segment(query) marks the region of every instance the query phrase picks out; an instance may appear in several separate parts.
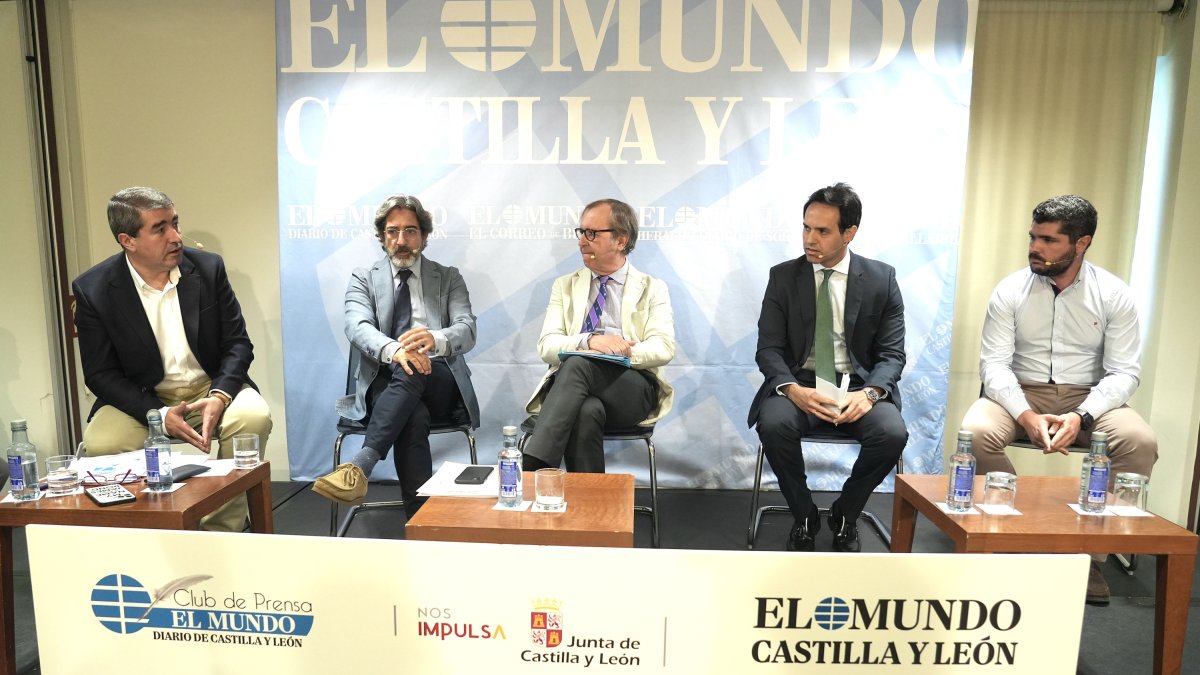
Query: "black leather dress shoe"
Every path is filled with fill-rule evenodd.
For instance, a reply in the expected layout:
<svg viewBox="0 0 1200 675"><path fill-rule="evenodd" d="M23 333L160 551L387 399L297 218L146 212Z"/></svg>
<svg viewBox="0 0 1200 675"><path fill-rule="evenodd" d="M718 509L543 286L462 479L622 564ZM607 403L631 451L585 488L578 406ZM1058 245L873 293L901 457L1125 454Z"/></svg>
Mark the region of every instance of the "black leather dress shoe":
<svg viewBox="0 0 1200 675"><path fill-rule="evenodd" d="M815 536L820 528L820 519L815 505L804 520L796 520L790 532L786 546L788 551L806 551L810 552L815 550Z"/></svg>
<svg viewBox="0 0 1200 675"><path fill-rule="evenodd" d="M833 542L834 550L840 552L852 552L856 553L861 551L861 544L858 534L856 521L845 518L836 504L831 510L829 518L829 525L834 534Z"/></svg>

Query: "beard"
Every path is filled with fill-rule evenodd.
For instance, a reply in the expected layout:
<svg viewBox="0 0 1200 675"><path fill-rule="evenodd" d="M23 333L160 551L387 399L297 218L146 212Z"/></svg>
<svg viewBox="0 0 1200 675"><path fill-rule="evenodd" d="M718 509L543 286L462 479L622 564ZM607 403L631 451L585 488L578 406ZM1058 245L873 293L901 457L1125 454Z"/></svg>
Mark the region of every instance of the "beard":
<svg viewBox="0 0 1200 675"><path fill-rule="evenodd" d="M419 252L403 246L398 246L393 250L384 249L393 265L401 269L407 269L414 265L418 257Z"/></svg>
<svg viewBox="0 0 1200 675"><path fill-rule="evenodd" d="M1065 257L1051 263L1043 260L1032 255L1029 256L1029 260L1031 272L1038 275L1050 277L1058 276L1068 269L1073 263L1076 257L1075 250L1071 248Z"/></svg>

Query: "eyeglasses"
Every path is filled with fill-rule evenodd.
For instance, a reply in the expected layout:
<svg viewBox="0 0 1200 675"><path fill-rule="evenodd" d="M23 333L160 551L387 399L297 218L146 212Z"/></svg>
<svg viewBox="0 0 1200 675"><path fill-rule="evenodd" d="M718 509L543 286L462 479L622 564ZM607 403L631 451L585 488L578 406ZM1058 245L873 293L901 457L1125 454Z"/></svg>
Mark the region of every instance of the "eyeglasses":
<svg viewBox="0 0 1200 675"><path fill-rule="evenodd" d="M81 484L88 486L97 486L113 484L125 484L138 482L142 480L143 476L135 473L131 470L127 470L123 472L118 471L112 474L96 473L87 470L81 478Z"/></svg>
<svg viewBox="0 0 1200 675"><path fill-rule="evenodd" d="M605 229L591 229L575 228L574 231L577 237L584 237L589 241L594 241L598 233L609 232L613 232L613 228Z"/></svg>
<svg viewBox="0 0 1200 675"><path fill-rule="evenodd" d="M388 228L383 231L384 238L389 239L396 239L402 236L405 237L412 237L419 236L420 230L418 227L410 226L402 229L396 228Z"/></svg>

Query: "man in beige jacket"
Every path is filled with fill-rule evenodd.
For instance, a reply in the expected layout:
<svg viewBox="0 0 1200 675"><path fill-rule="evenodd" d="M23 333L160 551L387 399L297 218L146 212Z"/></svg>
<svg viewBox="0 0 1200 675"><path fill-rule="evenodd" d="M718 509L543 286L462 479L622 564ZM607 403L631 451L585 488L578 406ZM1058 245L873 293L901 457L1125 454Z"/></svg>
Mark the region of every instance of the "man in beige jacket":
<svg viewBox="0 0 1200 675"><path fill-rule="evenodd" d="M637 270L626 260L636 243L638 232L637 217L629 205L614 199L602 199L587 205L576 232L584 268L555 281L538 344L539 355L550 367L527 405L527 412L537 415L536 432L524 447L524 470L558 466L564 461L569 472L604 472L603 442L603 431L653 425L670 411L674 391L662 377L661 368L673 358L675 350L673 315L666 283Z"/></svg>

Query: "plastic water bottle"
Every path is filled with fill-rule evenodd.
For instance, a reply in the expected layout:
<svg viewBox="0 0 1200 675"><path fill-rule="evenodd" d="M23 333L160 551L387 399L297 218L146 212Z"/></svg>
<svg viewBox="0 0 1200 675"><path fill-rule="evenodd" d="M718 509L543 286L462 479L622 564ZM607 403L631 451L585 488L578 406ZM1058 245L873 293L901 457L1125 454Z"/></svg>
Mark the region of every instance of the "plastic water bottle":
<svg viewBox="0 0 1200 675"><path fill-rule="evenodd" d="M976 464L976 459L972 452L973 432L961 429L958 433L957 449L950 459L946 504L949 510L955 512L968 512L973 507L973 489Z"/></svg>
<svg viewBox="0 0 1200 675"><path fill-rule="evenodd" d="M171 459L170 441L164 431L160 411L155 409L147 412L147 419L149 430L149 434L144 446L146 470L146 480L147 488L151 491L167 491L171 489L173 482Z"/></svg>
<svg viewBox="0 0 1200 675"><path fill-rule="evenodd" d="M37 465L37 455L35 446L28 441L27 422L24 418L11 421L12 442L7 451L7 456L10 479L10 491L14 500L25 501L37 499L39 492L39 479Z"/></svg>
<svg viewBox="0 0 1200 675"><path fill-rule="evenodd" d="M518 448L518 429L514 426L504 426L502 430L503 436L502 447L498 455L498 462L500 475L499 488L499 504L506 507L515 507L520 505L523 499L522 453Z"/></svg>
<svg viewBox="0 0 1200 675"><path fill-rule="evenodd" d="M1090 451L1083 462L1080 482L1079 505L1082 510L1089 513L1102 513L1106 507L1108 482L1110 472L1111 461L1107 454L1107 432L1096 431L1092 434Z"/></svg>

